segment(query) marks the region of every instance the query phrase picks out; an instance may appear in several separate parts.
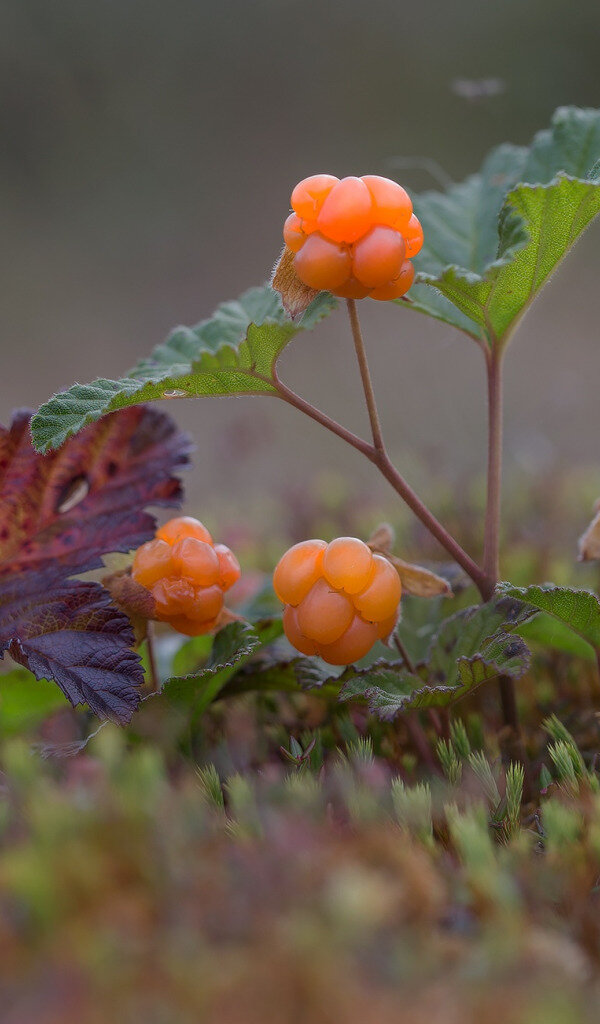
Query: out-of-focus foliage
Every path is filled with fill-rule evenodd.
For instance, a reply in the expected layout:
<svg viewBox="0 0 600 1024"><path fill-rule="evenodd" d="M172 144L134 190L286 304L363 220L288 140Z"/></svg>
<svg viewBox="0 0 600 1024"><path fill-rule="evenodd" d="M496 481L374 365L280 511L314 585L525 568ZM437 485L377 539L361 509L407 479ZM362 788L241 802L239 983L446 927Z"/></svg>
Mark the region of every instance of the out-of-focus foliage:
<svg viewBox="0 0 600 1024"><path fill-rule="evenodd" d="M478 1021L484 1024L539 1024L540 1020L580 1024L597 1019L600 941L596 888L600 837L600 794L568 737L552 739L554 781L539 810L519 809L523 777L516 767L501 771L457 728L443 759L459 765L456 782L439 777L410 786L373 755L369 742L352 742L318 776L304 766L259 775L232 773L221 781L214 767L168 773L157 749L127 751L124 736L109 725L88 750L58 771L38 761L20 740L3 745L0 808L0 991L4 1024L35 1020L41 1024L97 1024L106 1020L222 1024L287 1024L292 1020L364 1022Z"/></svg>

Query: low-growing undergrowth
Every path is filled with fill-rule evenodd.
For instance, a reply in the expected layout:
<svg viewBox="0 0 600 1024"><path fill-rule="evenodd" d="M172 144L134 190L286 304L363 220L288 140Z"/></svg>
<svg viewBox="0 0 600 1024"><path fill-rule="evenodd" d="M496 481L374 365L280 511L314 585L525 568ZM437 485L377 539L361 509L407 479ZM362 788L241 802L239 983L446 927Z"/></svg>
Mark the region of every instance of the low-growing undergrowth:
<svg viewBox="0 0 600 1024"><path fill-rule="evenodd" d="M188 1022L391 1021L472 1021L527 1024L594 1021L600 1009L598 881L600 858L600 786L563 726L555 719L546 723L549 743L541 797L522 806L523 770L513 763L505 770L475 745L479 729L457 720L439 755L443 770L423 782L406 782L373 754L369 739L350 739L319 768L318 742L305 758L298 740L280 764L221 778L213 764L167 770L160 752L147 746L131 750L115 727L104 729L81 756L54 766L35 757L20 739L3 744L0 808L0 990L3 1024L22 1022ZM243 730L244 708L229 728Z"/></svg>

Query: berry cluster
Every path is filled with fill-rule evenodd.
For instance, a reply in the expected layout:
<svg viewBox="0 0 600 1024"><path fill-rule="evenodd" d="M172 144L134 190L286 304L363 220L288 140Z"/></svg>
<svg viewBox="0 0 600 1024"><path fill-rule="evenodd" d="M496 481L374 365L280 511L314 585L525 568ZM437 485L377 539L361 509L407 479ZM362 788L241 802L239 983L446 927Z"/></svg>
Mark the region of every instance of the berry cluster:
<svg viewBox="0 0 600 1024"><path fill-rule="evenodd" d="M294 188L291 198L293 212L286 220L283 234L286 245L295 253L294 266L300 280L315 290L327 290L340 297L358 299L369 296L374 299L387 300L398 298L407 292L415 277L411 259L422 249L423 232L406 191L394 181L377 175L339 179L326 173L305 178Z"/></svg>
<svg viewBox="0 0 600 1024"><path fill-rule="evenodd" d="M366 655L378 639L387 638L396 624L401 593L401 583L397 572L387 559L371 552L370 548L359 539L341 536L328 544L321 540L308 540L295 545L284 554L274 572L273 583L276 594L284 604L283 623L286 636L292 645L303 655L318 655L329 664L344 665L353 663Z"/></svg>
<svg viewBox="0 0 600 1024"><path fill-rule="evenodd" d="M155 539L141 546L136 552L132 570L133 579L153 593L156 609L156 618L169 623L175 630L190 636L205 634L214 629L224 604L224 593L239 579L241 572L237 558L226 545L214 543L208 530L196 518L180 517L171 520L157 530Z"/></svg>

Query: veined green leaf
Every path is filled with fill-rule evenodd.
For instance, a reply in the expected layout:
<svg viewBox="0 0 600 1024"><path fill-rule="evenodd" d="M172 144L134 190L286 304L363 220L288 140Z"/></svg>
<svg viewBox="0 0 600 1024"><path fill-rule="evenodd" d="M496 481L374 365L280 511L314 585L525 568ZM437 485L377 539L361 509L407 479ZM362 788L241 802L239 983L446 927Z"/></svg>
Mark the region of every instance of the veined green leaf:
<svg viewBox="0 0 600 1024"><path fill-rule="evenodd" d="M163 692L168 699L175 702L193 705L196 713L206 708L215 699L225 685L260 648L280 637L282 633L282 624L280 618L250 625L244 622L231 622L216 634L210 654L204 666L188 675L171 677L164 685Z"/></svg>
<svg viewBox="0 0 600 1024"><path fill-rule="evenodd" d="M409 293L413 308L450 324L488 345L505 342L552 272L594 217L600 212L600 182L595 167L600 156L600 110L561 107L555 114L550 129L538 133L529 149L503 145L490 154L479 173L441 193L429 192L415 198L415 209L424 226L425 242L418 260L417 286Z"/></svg>
<svg viewBox="0 0 600 1024"><path fill-rule="evenodd" d="M519 588L504 584L502 588L503 593L522 602L531 607L547 613L566 625L596 650L600 650L600 603L596 595L590 591L573 588L555 586L551 584L530 586L526 588Z"/></svg>
<svg viewBox="0 0 600 1024"><path fill-rule="evenodd" d="M57 394L42 406L32 421L32 434L36 450L45 452L58 447L70 436L108 412L128 406L164 398L193 397L238 394L275 394L273 374L276 361L284 348L299 331L310 329L336 307L336 300L327 293L320 293L299 320L292 321L285 314L278 295L268 286L250 289L236 301L227 302L218 307L212 317L193 328L180 327L173 331L164 344L157 347L149 358L142 361L120 380L99 379L88 385L75 384L65 392Z"/></svg>
<svg viewBox="0 0 600 1024"><path fill-rule="evenodd" d="M340 699L365 698L372 713L385 720L390 720L401 712L446 706L455 702L483 683L500 675L508 675L516 679L525 673L529 663L529 651L523 640L508 631L523 617L518 606L509 601L500 601L465 609L446 619L433 639L425 662L417 667L415 673L407 672L402 663L379 662L364 671L348 670L339 678L344 684Z"/></svg>

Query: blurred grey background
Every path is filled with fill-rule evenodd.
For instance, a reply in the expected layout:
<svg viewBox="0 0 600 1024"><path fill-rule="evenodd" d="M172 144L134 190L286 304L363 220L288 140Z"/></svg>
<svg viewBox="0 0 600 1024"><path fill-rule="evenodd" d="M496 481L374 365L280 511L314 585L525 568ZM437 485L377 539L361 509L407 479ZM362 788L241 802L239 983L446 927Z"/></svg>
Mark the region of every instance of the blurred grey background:
<svg viewBox="0 0 600 1024"><path fill-rule="evenodd" d="M72 381L119 375L161 340L174 324L198 322L220 302L267 278L281 246L281 228L294 182L314 171L396 174L413 191L436 185L423 169L396 170L400 158L433 159L455 180L477 169L488 148L504 140L525 144L560 104L600 105L600 7L597 0L515 0L400 3L389 0L219 0L99 0L4 0L0 10L1 92L0 202L2 282L0 412L4 423L15 405L34 406ZM529 315L510 351L507 369L506 473L536 473L556 464L600 463L598 296L600 226L594 225ZM481 471L484 448L483 368L477 346L417 314L367 301L362 304L363 323L389 444L412 480L454 482ZM270 399L242 398L173 402L168 408L197 439L196 465L187 483L194 505L227 503L232 515L242 514L263 490L301 488L313 473L346 473L358 488L372 484L391 506L393 495L360 457L288 408ZM342 312L317 331L296 341L283 357L282 370L291 385L357 430L367 430L345 317ZM470 83L493 79L484 90Z"/></svg>

